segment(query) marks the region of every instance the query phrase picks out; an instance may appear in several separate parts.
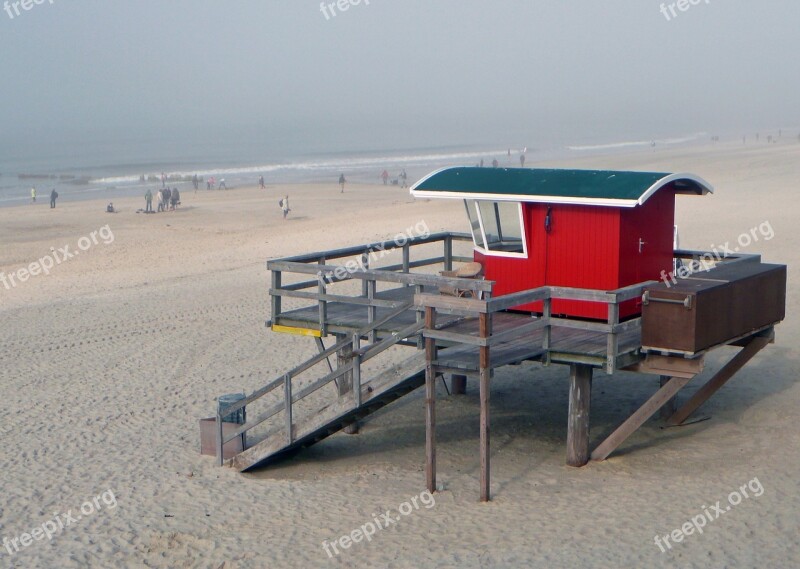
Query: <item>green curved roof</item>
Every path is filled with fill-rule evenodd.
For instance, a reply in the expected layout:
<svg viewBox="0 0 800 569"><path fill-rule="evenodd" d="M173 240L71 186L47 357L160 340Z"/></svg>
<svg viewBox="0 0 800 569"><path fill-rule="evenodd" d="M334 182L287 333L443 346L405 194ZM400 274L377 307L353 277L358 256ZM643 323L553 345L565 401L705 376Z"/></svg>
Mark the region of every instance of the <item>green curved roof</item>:
<svg viewBox="0 0 800 569"><path fill-rule="evenodd" d="M702 195L713 191L712 187L702 179L691 174L677 174L645 172L586 170L506 168L454 167L436 171L421 180L410 189L413 196L427 198L444 198L578 204L614 207L634 207L642 204L657 191L669 186L676 192Z"/></svg>

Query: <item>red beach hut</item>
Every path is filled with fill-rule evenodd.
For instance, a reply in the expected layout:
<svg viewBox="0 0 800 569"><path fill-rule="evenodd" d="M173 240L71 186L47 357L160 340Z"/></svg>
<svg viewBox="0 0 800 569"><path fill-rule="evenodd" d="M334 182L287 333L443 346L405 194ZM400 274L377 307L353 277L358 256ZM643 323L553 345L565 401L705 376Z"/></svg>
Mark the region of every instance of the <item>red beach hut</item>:
<svg viewBox="0 0 800 569"><path fill-rule="evenodd" d="M571 287L607 291L650 280L657 280L673 270L675 194L703 195L714 191L708 183L695 175L641 172L545 169L516 169L457 167L434 172L411 187L411 194L418 198L463 200L474 240L474 260L483 264L485 279L495 281L495 296L543 286ZM605 320L607 316L607 305L583 301L558 300L553 302L552 314ZM619 307L621 319L641 313L641 302L634 300ZM516 309L534 312L541 312L541 303L533 303Z"/></svg>

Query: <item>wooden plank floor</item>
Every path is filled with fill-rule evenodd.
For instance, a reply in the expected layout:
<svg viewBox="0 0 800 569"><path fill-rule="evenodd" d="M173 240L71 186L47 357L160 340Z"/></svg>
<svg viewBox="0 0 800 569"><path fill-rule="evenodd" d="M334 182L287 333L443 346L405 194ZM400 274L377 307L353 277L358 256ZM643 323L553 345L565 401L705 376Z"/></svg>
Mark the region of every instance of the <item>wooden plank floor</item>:
<svg viewBox="0 0 800 569"><path fill-rule="evenodd" d="M592 356L605 359L607 353L606 334L592 331L553 327L551 334L551 353L556 353L575 356ZM495 368L530 360L540 360L546 353L542 347L544 331L540 329L530 332L519 338L493 346L490 352L491 367ZM449 348L440 349L436 365L448 368L470 371L478 371L479 349L474 346L461 345ZM492 321L495 334L530 321L530 315L507 313L498 313ZM620 335L619 354L625 354L637 350L640 346L641 331L633 330ZM476 319L467 319L450 327L442 328L451 331L469 326L477 328Z"/></svg>

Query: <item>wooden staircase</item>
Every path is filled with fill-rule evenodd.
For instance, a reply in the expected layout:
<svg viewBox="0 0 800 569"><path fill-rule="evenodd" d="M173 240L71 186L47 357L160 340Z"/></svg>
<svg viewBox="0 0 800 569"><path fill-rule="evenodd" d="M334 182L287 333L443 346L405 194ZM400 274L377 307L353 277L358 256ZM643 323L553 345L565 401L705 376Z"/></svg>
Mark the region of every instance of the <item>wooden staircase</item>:
<svg viewBox="0 0 800 569"><path fill-rule="evenodd" d="M233 458L231 462L232 466L241 471L275 461L296 450L310 446L336 433L345 427L373 413L399 398L425 384L425 362L424 353L420 352L405 362L388 370L361 387L362 404L358 407L354 403L355 396L327 403L308 416L307 420L294 422L292 426L294 433L290 443L285 427L275 429L257 443Z"/></svg>
<svg viewBox="0 0 800 569"><path fill-rule="evenodd" d="M319 353L239 402L218 411L217 418L217 456L219 465L223 465L222 448L225 443L245 434L282 413L284 419L254 440L252 436L247 449L228 460L231 466L242 471L278 460L289 453L316 443L380 409L425 384L425 352L417 351L412 357L383 369L373 377L362 380L362 364L398 344L419 336L424 324L420 319L389 336L362 347L362 339L375 336L374 331L411 309L412 304L405 304L399 308ZM222 435L222 418L256 402L269 394L278 393L282 386L283 397L257 416L232 432ZM336 383L336 391L330 388L330 396L318 396L312 405L304 405L301 413L297 403L308 397L330 383ZM304 382L298 390L299 376L324 364L331 373ZM330 356L337 356L339 363L335 369L328 363Z"/></svg>

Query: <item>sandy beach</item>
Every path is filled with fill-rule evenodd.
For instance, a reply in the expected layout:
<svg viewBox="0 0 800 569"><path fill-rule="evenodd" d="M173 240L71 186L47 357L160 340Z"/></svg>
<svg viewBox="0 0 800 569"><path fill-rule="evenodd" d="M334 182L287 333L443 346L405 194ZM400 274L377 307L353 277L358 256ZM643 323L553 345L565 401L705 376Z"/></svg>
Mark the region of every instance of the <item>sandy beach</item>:
<svg viewBox="0 0 800 569"><path fill-rule="evenodd" d="M264 325L270 316L268 259L386 239L422 220L432 230L468 231L461 202L413 200L407 190L391 186L350 184L342 194L337 184L248 186L228 191L184 191L179 211L144 216L144 198L114 200L119 213L105 214L106 200L41 204L0 208L0 271L9 275L67 247L70 254L43 273L0 289L0 429L1 441L0 537L11 539L93 504L50 539L35 540L15 553L0 547L0 567L281 568L333 567L382 568L739 568L800 566L799 429L795 416L800 400L800 327L797 323L800 226L800 146L795 139L775 144L722 143L591 156L544 164L529 156L528 166L597 168L696 173L717 188L713 197L678 196L677 217L683 248L707 249L768 223L775 236L751 244L746 251L789 266L787 320L777 328L777 339L698 412L710 420L666 430L658 419L651 420L606 461L578 469L565 466L568 368L530 364L500 370L492 381L492 503L478 502L478 393L471 382L466 396L438 395L439 479L444 489L434 494L435 505L420 507L366 541L330 557L322 547L424 491L425 428L422 390L415 391L369 418L355 437L340 433L278 465L242 475L200 454L198 420L214 414L219 394L254 391L315 352L310 339L272 333ZM657 389L655 378L631 373L596 375L591 432L594 445ZM764 489L664 553L654 541L757 477ZM706 378L735 352L718 349L707 361ZM289 194L292 212L284 221L277 200Z"/></svg>

